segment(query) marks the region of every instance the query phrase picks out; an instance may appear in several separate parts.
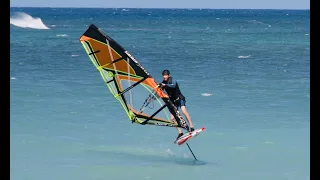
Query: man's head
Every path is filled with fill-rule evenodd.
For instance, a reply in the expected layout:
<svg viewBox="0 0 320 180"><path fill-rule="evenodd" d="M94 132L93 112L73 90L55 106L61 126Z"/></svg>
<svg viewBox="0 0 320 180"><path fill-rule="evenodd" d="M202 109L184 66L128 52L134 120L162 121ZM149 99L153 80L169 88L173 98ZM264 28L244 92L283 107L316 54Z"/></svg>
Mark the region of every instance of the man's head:
<svg viewBox="0 0 320 180"><path fill-rule="evenodd" d="M167 81L170 75L170 71L168 70L163 70L162 75L165 81Z"/></svg>

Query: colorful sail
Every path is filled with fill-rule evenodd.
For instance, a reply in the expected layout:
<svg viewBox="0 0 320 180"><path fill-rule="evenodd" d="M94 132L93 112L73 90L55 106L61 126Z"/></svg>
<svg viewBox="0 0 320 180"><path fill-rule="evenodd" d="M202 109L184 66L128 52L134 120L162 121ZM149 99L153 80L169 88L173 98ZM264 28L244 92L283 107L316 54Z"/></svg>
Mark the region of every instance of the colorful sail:
<svg viewBox="0 0 320 180"><path fill-rule="evenodd" d="M103 79L113 96L119 101L129 118L133 123L175 127L181 127L188 130L188 126L177 110L173 105L168 96L158 85L152 77L142 65L127 51L95 25L91 24L84 34L80 37L80 41L94 65L100 73ZM171 114L173 115L173 119L171 119Z"/></svg>

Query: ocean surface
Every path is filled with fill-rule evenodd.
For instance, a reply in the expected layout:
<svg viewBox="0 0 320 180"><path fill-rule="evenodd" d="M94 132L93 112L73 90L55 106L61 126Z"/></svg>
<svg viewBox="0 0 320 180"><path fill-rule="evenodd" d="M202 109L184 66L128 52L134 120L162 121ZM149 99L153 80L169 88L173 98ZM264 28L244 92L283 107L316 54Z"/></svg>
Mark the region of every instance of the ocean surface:
<svg viewBox="0 0 320 180"><path fill-rule="evenodd" d="M106 9L56 8L20 8L10 7L10 20L10 175L12 180L183 180L188 179L209 180L310 180L310 14L310 10L218 10L196 9ZM101 77L89 59L78 39L92 23L101 28L126 49L147 69L158 82L162 80L161 71L169 68L187 99L187 108L196 128L207 127L206 131L188 142L199 161L195 161L187 146L177 146L173 142L177 134L176 128L131 124L121 106L110 94Z"/></svg>

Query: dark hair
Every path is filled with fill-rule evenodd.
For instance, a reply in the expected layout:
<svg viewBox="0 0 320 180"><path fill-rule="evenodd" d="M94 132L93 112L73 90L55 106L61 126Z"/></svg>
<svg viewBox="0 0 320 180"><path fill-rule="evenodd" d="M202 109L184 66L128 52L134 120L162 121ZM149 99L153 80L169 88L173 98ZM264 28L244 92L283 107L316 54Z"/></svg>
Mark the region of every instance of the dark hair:
<svg viewBox="0 0 320 180"><path fill-rule="evenodd" d="M170 75L170 71L166 69L167 70L163 70L162 75Z"/></svg>

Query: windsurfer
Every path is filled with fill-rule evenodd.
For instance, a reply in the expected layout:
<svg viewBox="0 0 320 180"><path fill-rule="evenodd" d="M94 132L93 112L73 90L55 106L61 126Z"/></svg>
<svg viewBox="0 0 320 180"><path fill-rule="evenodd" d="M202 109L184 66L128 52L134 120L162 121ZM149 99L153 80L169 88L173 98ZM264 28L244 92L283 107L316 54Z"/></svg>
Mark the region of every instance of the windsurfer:
<svg viewBox="0 0 320 180"><path fill-rule="evenodd" d="M170 99L176 107L178 111L179 107L188 121L190 126L189 132L195 131L189 114L186 108L186 99L183 95L176 80L175 81L171 75L170 77L170 72L169 70L165 70L162 72L163 80L161 86L167 93L168 94ZM177 139L181 137L183 134L180 128L177 128L179 135L178 133ZM173 119L174 121L174 117L171 113L171 119Z"/></svg>

